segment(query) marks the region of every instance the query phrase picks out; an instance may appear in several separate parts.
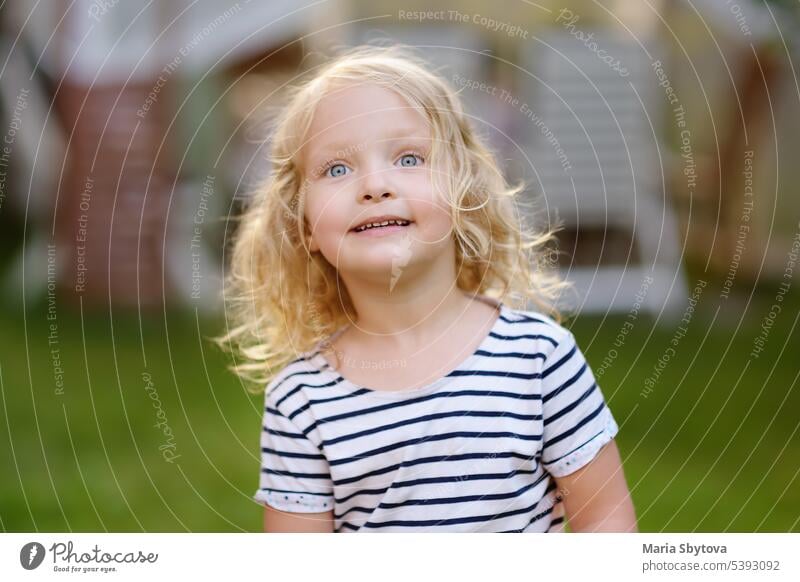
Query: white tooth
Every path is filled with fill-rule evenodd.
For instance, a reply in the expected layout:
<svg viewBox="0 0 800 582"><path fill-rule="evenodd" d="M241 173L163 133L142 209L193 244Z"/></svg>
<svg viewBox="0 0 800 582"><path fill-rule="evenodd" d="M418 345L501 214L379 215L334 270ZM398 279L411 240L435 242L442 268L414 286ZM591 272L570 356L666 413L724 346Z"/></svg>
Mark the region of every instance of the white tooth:
<svg viewBox="0 0 800 582"><path fill-rule="evenodd" d="M399 220L395 219L385 221L381 222L370 223L361 226L356 229L359 232L372 228L383 227L391 224L392 225L406 226L410 224L410 221L402 219Z"/></svg>

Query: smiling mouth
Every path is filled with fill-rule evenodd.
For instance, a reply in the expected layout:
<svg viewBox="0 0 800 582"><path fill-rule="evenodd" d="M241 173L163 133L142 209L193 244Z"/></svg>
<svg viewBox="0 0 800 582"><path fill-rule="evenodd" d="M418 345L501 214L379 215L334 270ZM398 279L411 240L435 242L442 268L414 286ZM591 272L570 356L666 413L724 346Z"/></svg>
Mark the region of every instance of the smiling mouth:
<svg viewBox="0 0 800 582"><path fill-rule="evenodd" d="M411 221L399 219L393 219L389 220L362 225L351 230L351 232L360 233L372 230L378 230L393 227L407 227L413 222Z"/></svg>

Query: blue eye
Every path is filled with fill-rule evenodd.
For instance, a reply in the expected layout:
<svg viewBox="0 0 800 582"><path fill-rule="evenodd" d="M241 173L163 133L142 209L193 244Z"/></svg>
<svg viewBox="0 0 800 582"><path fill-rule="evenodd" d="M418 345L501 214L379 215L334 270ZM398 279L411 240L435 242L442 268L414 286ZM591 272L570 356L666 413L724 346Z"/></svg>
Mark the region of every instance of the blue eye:
<svg viewBox="0 0 800 582"><path fill-rule="evenodd" d="M400 159L400 165L404 167L413 167L418 165L422 162L422 158L415 154L404 154Z"/></svg>
<svg viewBox="0 0 800 582"><path fill-rule="evenodd" d="M331 166L325 170L325 175L332 177L338 177L342 176L346 174L346 168L345 164L338 163Z"/></svg>

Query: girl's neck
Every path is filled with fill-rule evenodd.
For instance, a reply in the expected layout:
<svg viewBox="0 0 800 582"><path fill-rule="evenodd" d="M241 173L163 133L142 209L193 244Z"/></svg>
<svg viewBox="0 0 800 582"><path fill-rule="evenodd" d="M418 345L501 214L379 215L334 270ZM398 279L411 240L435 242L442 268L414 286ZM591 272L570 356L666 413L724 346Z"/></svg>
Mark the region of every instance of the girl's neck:
<svg viewBox="0 0 800 582"><path fill-rule="evenodd" d="M434 292L430 289L417 293L401 293L378 296L361 295L353 299L358 317L344 333L349 336L349 340L391 346L402 352L420 345L427 345L434 338L441 334L441 330L451 328L454 322L472 311L472 303L476 300L453 284L450 288Z"/></svg>
<svg viewBox="0 0 800 582"><path fill-rule="evenodd" d="M475 302L470 293L461 290L457 285L456 253L455 244L451 239L448 248L435 255L432 259L404 265L401 269L392 268L392 272L360 273L358 277L347 273L340 273L357 315L342 335L343 344L370 346L376 350L387 350L396 353L407 353L438 341L444 330L455 329L454 324L465 317L472 322L481 310L485 315L489 307Z"/></svg>
<svg viewBox="0 0 800 582"><path fill-rule="evenodd" d="M344 333L358 332L354 334L377 341L384 340L395 341L402 345L415 345L422 339L429 338L436 329L441 329L441 325L451 323L472 301L456 284L455 245L451 242L449 247L429 260L405 265L385 271L355 276L345 273L341 275L357 315L356 320L351 326L356 328Z"/></svg>

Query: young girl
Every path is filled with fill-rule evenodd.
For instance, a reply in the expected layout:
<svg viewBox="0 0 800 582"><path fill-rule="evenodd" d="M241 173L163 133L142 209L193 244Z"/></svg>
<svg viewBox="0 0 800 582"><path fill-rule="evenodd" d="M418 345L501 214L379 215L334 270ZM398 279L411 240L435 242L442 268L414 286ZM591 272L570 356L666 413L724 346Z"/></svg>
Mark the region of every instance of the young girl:
<svg viewBox="0 0 800 582"><path fill-rule="evenodd" d="M220 343L234 346L242 358L234 370L266 387L261 443L260 485L254 498L265 505L264 530L278 532L563 532L566 518L571 531L636 531L635 516L614 440L618 427L571 332L561 325L553 300L565 284L537 264L554 231L532 236L521 226L514 197L523 186L509 187L449 84L404 48L358 47L320 68L309 82L295 89L273 132L271 172L245 212L233 249L227 299L234 324Z"/></svg>

